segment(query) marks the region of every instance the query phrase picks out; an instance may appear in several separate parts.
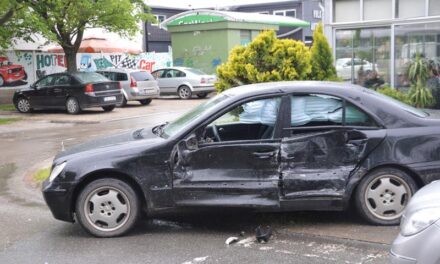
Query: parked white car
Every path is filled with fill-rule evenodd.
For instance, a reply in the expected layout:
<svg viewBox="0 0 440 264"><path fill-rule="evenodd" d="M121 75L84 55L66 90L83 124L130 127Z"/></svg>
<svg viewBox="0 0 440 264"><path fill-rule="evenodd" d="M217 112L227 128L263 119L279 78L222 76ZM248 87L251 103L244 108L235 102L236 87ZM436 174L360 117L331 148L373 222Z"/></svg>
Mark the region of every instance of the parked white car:
<svg viewBox="0 0 440 264"><path fill-rule="evenodd" d="M367 74L372 71L374 70L378 73L378 69L377 65L374 65L368 61L357 58L351 59L353 58L341 58L336 60L336 69L338 77L339 77L345 80L349 80L351 79L352 69L352 63L354 67L354 78L356 79L359 71L362 67L364 72Z"/></svg>
<svg viewBox="0 0 440 264"><path fill-rule="evenodd" d="M173 67L169 68L165 68L157 70L152 72L152 75L155 77L159 84L160 90L161 95L173 94L177 94L181 99L189 99L192 95L196 95L200 98L204 98L211 92L215 91L214 82L215 84L216 78L214 75L209 75L197 69L184 67Z"/></svg>
<svg viewBox="0 0 440 264"><path fill-rule="evenodd" d="M127 101L139 101L142 105L146 105L150 104L153 98L157 98L160 92L159 88L158 83L154 78L148 71L136 69L114 68L108 68L108 69L96 71L111 80L120 82L124 96L122 103L118 106L125 106L127 103Z"/></svg>

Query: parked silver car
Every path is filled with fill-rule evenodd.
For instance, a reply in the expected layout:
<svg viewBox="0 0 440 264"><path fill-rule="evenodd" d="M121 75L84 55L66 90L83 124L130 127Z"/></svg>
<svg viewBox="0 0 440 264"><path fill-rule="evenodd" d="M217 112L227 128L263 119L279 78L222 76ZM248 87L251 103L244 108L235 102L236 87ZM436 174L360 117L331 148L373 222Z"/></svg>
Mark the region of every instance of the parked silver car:
<svg viewBox="0 0 440 264"><path fill-rule="evenodd" d="M396 264L413 264L417 263L430 264L440 263L440 249L439 251L440 240L440 181L434 181L421 189L415 194L409 202L405 210L401 220L400 233L393 243L391 251L391 263Z"/></svg>
<svg viewBox="0 0 440 264"><path fill-rule="evenodd" d="M204 98L211 92L215 91L214 82L215 84L216 78L214 75L209 75L197 69L184 67L173 67L171 68L165 68L157 70L152 72L152 74L158 81L161 95L173 94L177 94L181 99L189 99L194 94L200 98Z"/></svg>
<svg viewBox="0 0 440 264"><path fill-rule="evenodd" d="M153 98L158 98L160 90L159 89L158 83L154 78L148 71L136 69L114 68L108 68L108 69L96 71L111 80L120 82L124 96L122 103L117 106L125 106L127 103L127 101L139 101L143 105L147 105L151 102Z"/></svg>

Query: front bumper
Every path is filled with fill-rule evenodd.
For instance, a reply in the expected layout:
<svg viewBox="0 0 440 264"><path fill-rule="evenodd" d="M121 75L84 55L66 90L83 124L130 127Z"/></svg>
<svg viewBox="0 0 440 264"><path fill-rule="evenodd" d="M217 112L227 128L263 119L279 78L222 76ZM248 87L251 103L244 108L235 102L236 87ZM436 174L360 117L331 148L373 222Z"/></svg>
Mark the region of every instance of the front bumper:
<svg viewBox="0 0 440 264"><path fill-rule="evenodd" d="M438 246L440 239L440 227L438 223L434 223L426 229L414 235L405 237L400 234L394 241L391 249L390 256L390 263L395 264L413 264L417 263L430 264L434 264L439 263L440 259L440 251L438 250Z"/></svg>
<svg viewBox="0 0 440 264"><path fill-rule="evenodd" d="M70 189L72 188L65 185L67 184L60 185L54 184L54 182L51 183L47 180L43 182L43 186L42 190L44 199L49 208L56 219L69 222L74 222L73 211L73 204L72 199L73 193Z"/></svg>

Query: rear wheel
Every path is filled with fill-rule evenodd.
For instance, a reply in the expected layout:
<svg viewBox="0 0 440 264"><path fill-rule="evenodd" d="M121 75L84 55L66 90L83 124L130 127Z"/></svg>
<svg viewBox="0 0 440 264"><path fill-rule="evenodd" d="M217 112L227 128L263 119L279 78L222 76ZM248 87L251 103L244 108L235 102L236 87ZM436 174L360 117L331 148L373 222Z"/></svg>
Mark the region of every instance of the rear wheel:
<svg viewBox="0 0 440 264"><path fill-rule="evenodd" d="M116 106L115 105L112 105L108 106L104 106L102 107L105 112L109 112L114 110Z"/></svg>
<svg viewBox="0 0 440 264"><path fill-rule="evenodd" d="M19 112L24 113L28 113L32 111L32 109L30 103L28 99L23 97L20 97L17 101L16 107Z"/></svg>
<svg viewBox="0 0 440 264"><path fill-rule="evenodd" d="M147 105L151 103L152 101L152 99L142 99L144 100L139 100L139 102L143 105Z"/></svg>
<svg viewBox="0 0 440 264"><path fill-rule="evenodd" d="M81 111L81 109L77 99L73 97L69 97L66 102L66 109L69 114L79 114Z"/></svg>
<svg viewBox="0 0 440 264"><path fill-rule="evenodd" d="M372 224L385 225L394 225L399 223L404 210L410 199L417 189L417 186L413 179L406 173L400 170L391 168L384 168L372 172L362 179L357 188L355 195L355 202L358 210L362 217Z"/></svg>
<svg viewBox="0 0 440 264"><path fill-rule="evenodd" d="M4 85L4 80L2 76L0 74L0 87Z"/></svg>
<svg viewBox="0 0 440 264"><path fill-rule="evenodd" d="M89 183L80 193L76 202L76 213L77 219L83 228L91 234L98 237L113 237L122 235L126 233L135 225L140 213L140 202L135 192L132 187L123 181L111 178L104 178Z"/></svg>
<svg viewBox="0 0 440 264"><path fill-rule="evenodd" d="M201 98L206 98L208 94L209 93L200 93L196 95L198 96L196 97Z"/></svg>
<svg viewBox="0 0 440 264"><path fill-rule="evenodd" d="M179 97L182 99L187 99L191 98L192 94L192 92L190 88L188 86L184 85L180 87L179 86L178 93Z"/></svg>

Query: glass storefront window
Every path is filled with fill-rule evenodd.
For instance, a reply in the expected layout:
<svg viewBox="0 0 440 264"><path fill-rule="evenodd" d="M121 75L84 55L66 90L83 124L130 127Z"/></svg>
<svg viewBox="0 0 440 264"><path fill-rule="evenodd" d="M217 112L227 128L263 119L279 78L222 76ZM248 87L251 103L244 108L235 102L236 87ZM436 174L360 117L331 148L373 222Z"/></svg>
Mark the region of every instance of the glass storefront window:
<svg viewBox="0 0 440 264"><path fill-rule="evenodd" d="M397 13L397 17L400 18L405 18L416 17L425 16L425 0L396 0L397 8L396 6Z"/></svg>
<svg viewBox="0 0 440 264"><path fill-rule="evenodd" d="M364 16L364 20L372 20L391 19L392 17L392 0L364 0L364 10L363 8Z"/></svg>
<svg viewBox="0 0 440 264"><path fill-rule="evenodd" d="M346 30L336 30L336 68L338 76L344 80L349 81L367 87L377 87L390 82L390 35L391 33L390 28L364 28L366 29Z"/></svg>
<svg viewBox="0 0 440 264"><path fill-rule="evenodd" d="M335 0L334 3L334 22L353 22L360 21L360 0Z"/></svg>
<svg viewBox="0 0 440 264"><path fill-rule="evenodd" d="M406 88L410 87L410 83L408 79L408 69L412 61L418 52L423 57L427 58L432 66L432 70L430 78L432 82L428 81L428 87L431 83L438 85L436 81L440 76L440 22L435 23L427 23L395 26L395 88Z"/></svg>
<svg viewBox="0 0 440 264"><path fill-rule="evenodd" d="M429 15L432 16L440 15L440 0L430 0L429 11Z"/></svg>

